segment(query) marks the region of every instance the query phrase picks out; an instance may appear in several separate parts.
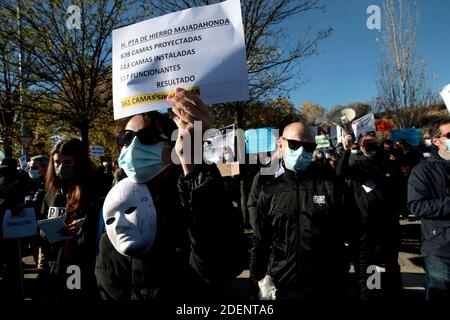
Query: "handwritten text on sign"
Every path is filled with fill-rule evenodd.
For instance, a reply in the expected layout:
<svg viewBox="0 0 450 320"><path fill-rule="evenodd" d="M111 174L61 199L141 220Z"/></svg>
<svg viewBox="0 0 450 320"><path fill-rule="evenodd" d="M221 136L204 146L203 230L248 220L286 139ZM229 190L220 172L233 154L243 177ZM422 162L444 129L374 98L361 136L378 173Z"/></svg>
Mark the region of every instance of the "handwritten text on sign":
<svg viewBox="0 0 450 320"><path fill-rule="evenodd" d="M15 215L9 210L6 211L4 216L2 225L3 229L3 238L18 238L36 235L37 233L37 225L35 213L33 208L24 208L23 211Z"/></svg>
<svg viewBox="0 0 450 320"><path fill-rule="evenodd" d="M182 87L201 97L205 103L219 103L248 100L248 79L244 35L239 0L228 0L217 4L184 10L141 22L113 31L113 92L114 118L116 119L148 111L169 107L165 100L168 94L175 91L176 87Z"/></svg>

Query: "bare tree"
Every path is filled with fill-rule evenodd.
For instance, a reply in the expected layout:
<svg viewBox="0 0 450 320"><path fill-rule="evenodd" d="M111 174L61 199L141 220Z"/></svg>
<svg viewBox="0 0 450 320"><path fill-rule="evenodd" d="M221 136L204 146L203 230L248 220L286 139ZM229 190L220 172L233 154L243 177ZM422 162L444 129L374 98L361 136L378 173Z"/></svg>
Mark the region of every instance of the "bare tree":
<svg viewBox="0 0 450 320"><path fill-rule="evenodd" d="M412 10L407 0L384 0L383 6L384 10L384 23L383 40L381 48L382 56L382 61L380 65L378 85L379 95L379 109L393 112L397 125L401 128L409 127L415 125L415 121L422 109L418 107L430 104L436 101L436 96L430 88L426 68L426 63L419 55L417 51L417 25L419 18L418 10L416 4Z"/></svg>

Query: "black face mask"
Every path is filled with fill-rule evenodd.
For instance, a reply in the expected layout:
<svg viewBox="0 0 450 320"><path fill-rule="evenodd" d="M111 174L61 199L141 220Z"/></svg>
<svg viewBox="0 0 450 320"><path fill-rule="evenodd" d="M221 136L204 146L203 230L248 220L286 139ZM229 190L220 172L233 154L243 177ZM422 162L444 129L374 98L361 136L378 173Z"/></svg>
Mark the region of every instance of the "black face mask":
<svg viewBox="0 0 450 320"><path fill-rule="evenodd" d="M73 179L74 175L74 166L70 165L60 165L55 170L58 177L63 181L65 181Z"/></svg>

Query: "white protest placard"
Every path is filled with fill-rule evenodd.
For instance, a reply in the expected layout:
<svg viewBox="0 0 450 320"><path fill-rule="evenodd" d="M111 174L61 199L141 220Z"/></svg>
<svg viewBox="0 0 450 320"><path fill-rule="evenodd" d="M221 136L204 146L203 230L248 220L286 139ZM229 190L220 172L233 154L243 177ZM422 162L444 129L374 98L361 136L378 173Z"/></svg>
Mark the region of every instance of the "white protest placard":
<svg viewBox="0 0 450 320"><path fill-rule="evenodd" d="M26 208L21 212L14 216L10 210L6 210L3 220L2 229L3 227L3 238L20 238L25 237L32 236L37 234L37 225L35 213L33 208Z"/></svg>
<svg viewBox="0 0 450 320"><path fill-rule="evenodd" d="M212 130L205 133L203 149L203 154L204 160L213 163L217 164L222 163L230 163L234 161L235 155L235 148L234 144L235 136L235 128L234 124L217 130L212 131Z"/></svg>
<svg viewBox="0 0 450 320"><path fill-rule="evenodd" d="M450 113L450 84L448 84L440 91L440 95L441 95L448 110Z"/></svg>
<svg viewBox="0 0 450 320"><path fill-rule="evenodd" d="M92 145L91 148L91 155L94 156L104 156L105 154L104 147L99 145Z"/></svg>
<svg viewBox="0 0 450 320"><path fill-rule="evenodd" d="M357 140L362 136L370 132L376 132L375 120L373 112L368 114L360 118L353 121L352 120L352 125L353 131Z"/></svg>
<svg viewBox="0 0 450 320"><path fill-rule="evenodd" d="M249 93L245 41L239 0L228 0L216 4L179 11L114 30L112 35L113 47L112 51L113 69L113 92L114 120L139 113L170 107L165 98L178 87L184 88L201 97L204 102L208 104L247 100Z"/></svg>

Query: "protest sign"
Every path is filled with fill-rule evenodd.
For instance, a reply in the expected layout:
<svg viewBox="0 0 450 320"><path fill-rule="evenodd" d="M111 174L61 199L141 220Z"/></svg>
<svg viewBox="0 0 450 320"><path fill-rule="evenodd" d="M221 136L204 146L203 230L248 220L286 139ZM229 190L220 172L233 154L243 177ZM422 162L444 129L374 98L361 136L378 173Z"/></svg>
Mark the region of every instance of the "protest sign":
<svg viewBox="0 0 450 320"><path fill-rule="evenodd" d="M230 176L235 176L239 174L240 172L239 162L231 162L233 163L228 163L216 165L219 170L221 174L221 176L225 177Z"/></svg>
<svg viewBox="0 0 450 320"><path fill-rule="evenodd" d="M352 128L356 138L358 141L360 137L370 132L376 132L375 121L373 112L368 114L360 118L353 121L352 122Z"/></svg>
<svg viewBox="0 0 450 320"><path fill-rule="evenodd" d="M22 212L18 213L17 215L13 215L10 210L6 210L3 220L3 238L20 238L24 237L33 236L37 234L37 226L36 217L35 213L34 208L24 208Z"/></svg>
<svg viewBox="0 0 450 320"><path fill-rule="evenodd" d="M92 145L91 148L91 155L94 156L99 156L97 157L103 156L105 155L104 148L103 146L97 145Z"/></svg>
<svg viewBox="0 0 450 320"><path fill-rule="evenodd" d="M204 160L217 164L226 162L229 163L234 161L235 155L235 148L234 144L235 136L235 128L234 124L217 130L205 132L203 150L203 154Z"/></svg>
<svg viewBox="0 0 450 320"><path fill-rule="evenodd" d="M204 102L208 104L247 100L249 93L245 41L239 0L228 0L216 4L179 11L114 30L112 35L113 41L112 57L113 61L113 92L114 120L143 112L169 107L165 98L178 87L182 87L201 97Z"/></svg>
<svg viewBox="0 0 450 320"><path fill-rule="evenodd" d="M316 136L327 135L331 147L331 145L335 146L338 142L338 140L341 141L338 138L338 131L336 126L310 126L310 127L313 132L314 136ZM324 138L320 138L318 139L322 139Z"/></svg>
<svg viewBox="0 0 450 320"><path fill-rule="evenodd" d="M276 149L276 142L278 138L277 131L271 128L260 128L256 129L250 129L245 131L246 150L246 154L253 154L271 152Z"/></svg>
<svg viewBox="0 0 450 320"><path fill-rule="evenodd" d="M448 110L450 113L450 84L448 84L440 91L440 95L441 95Z"/></svg>
<svg viewBox="0 0 450 320"><path fill-rule="evenodd" d="M19 157L19 164L21 169L26 171L28 168L28 164L26 155L23 155Z"/></svg>
<svg viewBox="0 0 450 320"><path fill-rule="evenodd" d="M421 141L421 129L417 128L406 128L408 129L394 130L391 133L391 139L395 142L401 139L405 140L407 142L413 146L418 146Z"/></svg>
<svg viewBox="0 0 450 320"><path fill-rule="evenodd" d="M328 135L318 135L316 136L315 137L315 143L317 144L317 148L329 148L330 146L330 141Z"/></svg>

